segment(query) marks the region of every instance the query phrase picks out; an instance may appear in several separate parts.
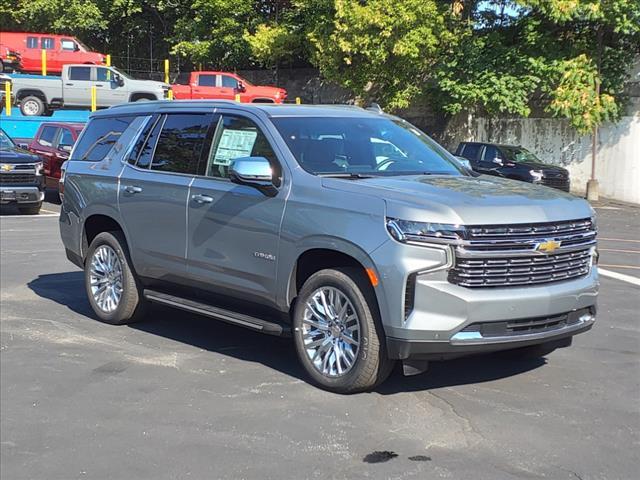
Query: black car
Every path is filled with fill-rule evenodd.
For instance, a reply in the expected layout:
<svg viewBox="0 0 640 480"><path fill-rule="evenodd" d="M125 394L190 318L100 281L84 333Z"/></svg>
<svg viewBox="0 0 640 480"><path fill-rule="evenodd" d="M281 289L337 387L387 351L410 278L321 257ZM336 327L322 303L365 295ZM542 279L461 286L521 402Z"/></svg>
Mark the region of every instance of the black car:
<svg viewBox="0 0 640 480"><path fill-rule="evenodd" d="M17 147L4 131L0 128L0 204L17 204L20 213L29 214L38 214L44 197L44 191L45 187L42 161L36 156L23 149Z"/></svg>
<svg viewBox="0 0 640 480"><path fill-rule="evenodd" d="M561 167L541 162L533 153L520 146L473 142L460 142L455 154L469 160L474 171L481 173L544 185L566 191L570 191L570 183L569 172Z"/></svg>

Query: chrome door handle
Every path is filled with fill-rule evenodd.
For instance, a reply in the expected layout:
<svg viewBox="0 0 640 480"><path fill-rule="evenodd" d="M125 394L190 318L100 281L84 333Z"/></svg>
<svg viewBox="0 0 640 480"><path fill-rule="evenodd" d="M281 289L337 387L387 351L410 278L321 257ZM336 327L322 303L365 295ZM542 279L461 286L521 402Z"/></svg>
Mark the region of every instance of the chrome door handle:
<svg viewBox="0 0 640 480"><path fill-rule="evenodd" d="M125 186L123 190L127 193L133 194L142 192L142 188L137 186Z"/></svg>
<svg viewBox="0 0 640 480"><path fill-rule="evenodd" d="M197 203L202 204L208 203L212 203L213 202L213 198L211 196L199 194L195 194L191 196L191 199Z"/></svg>

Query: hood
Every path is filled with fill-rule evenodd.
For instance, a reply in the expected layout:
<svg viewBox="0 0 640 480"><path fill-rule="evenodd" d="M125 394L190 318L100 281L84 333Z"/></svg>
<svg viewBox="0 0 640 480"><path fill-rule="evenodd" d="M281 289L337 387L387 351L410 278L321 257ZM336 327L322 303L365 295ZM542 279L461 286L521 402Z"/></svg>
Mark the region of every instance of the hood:
<svg viewBox="0 0 640 480"><path fill-rule="evenodd" d="M40 161L39 157L36 156L25 150L18 148L11 149L0 149L0 163L12 163L16 164L21 163L32 163Z"/></svg>
<svg viewBox="0 0 640 480"><path fill-rule="evenodd" d="M276 92L280 92L282 96L286 94L286 90L282 88L278 87L270 86L254 86L250 87L246 87L248 91L250 89L252 94L259 94L271 96L275 96Z"/></svg>
<svg viewBox="0 0 640 480"><path fill-rule="evenodd" d="M384 177L356 180L322 178L323 186L330 189L367 195L385 200L387 207L387 216L409 220L471 225L489 224L532 223L558 221L592 217L593 211L585 200L564 192L542 186L519 181L484 175L478 176L406 176Z"/></svg>

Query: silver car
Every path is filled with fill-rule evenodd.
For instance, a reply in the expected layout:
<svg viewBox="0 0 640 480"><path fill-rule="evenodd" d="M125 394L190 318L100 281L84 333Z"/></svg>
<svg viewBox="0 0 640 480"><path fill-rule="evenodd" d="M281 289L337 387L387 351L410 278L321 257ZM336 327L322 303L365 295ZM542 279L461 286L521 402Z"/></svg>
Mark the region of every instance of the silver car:
<svg viewBox="0 0 640 480"><path fill-rule="evenodd" d="M219 101L159 102L118 106L94 114L74 148L60 183L65 192L59 226L68 258L85 271L87 295L97 317L108 323L121 324L140 320L151 301L270 334L291 336L299 358L311 381L325 389L345 393L372 389L389 375L396 360L402 360L405 374L421 373L431 361L502 350L514 357L541 356L571 344L572 337L593 327L598 287L596 263L596 227L591 206L580 198L541 186L470 173L432 139L402 119L353 107L243 104Z"/></svg>

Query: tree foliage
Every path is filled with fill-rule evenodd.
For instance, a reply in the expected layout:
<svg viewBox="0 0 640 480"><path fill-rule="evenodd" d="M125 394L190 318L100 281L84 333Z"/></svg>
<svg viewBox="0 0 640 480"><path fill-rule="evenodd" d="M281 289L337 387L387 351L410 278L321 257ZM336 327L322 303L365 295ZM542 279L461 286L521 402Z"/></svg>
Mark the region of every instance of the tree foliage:
<svg viewBox="0 0 640 480"><path fill-rule="evenodd" d="M622 110L624 81L632 59L640 53L640 0L256 0L242 2L227 0L18 0L0 5L4 29L74 33L90 46L117 55L159 58L172 54L178 56L182 64L229 69L261 66L273 69L283 65L316 65L325 77L349 88L360 102L375 101L392 110L419 102L427 102L447 115L472 108L490 115L511 115L526 116L543 109L558 117L568 118L577 131L586 132L604 120L615 119Z"/></svg>

